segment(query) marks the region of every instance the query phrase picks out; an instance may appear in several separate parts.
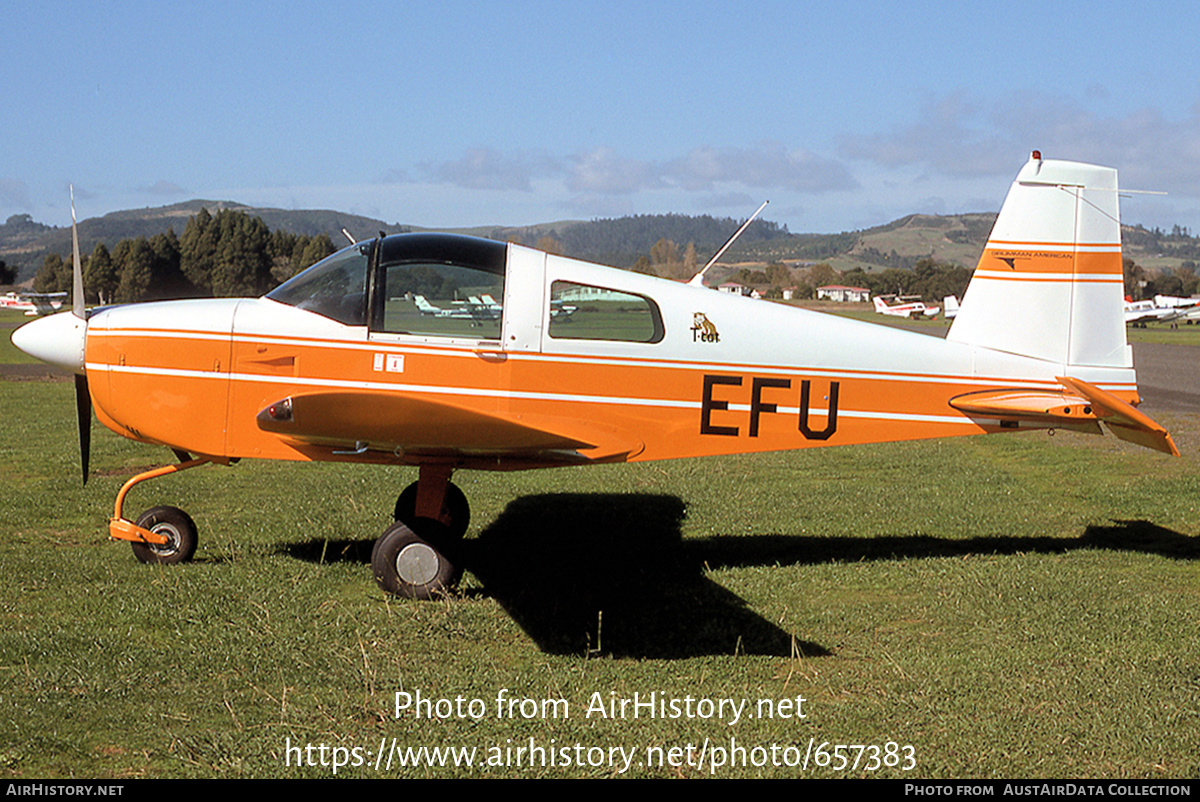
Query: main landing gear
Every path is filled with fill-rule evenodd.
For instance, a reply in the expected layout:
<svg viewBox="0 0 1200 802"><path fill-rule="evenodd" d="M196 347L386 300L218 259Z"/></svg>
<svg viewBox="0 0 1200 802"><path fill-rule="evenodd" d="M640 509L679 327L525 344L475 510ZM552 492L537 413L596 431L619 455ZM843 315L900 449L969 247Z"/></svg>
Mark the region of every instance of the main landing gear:
<svg viewBox="0 0 1200 802"><path fill-rule="evenodd" d="M394 523L386 529L376 542L372 554L372 571L377 582L387 593L416 599L432 599L452 594L462 574L461 540L469 525L469 505L463 492L449 480L453 469L439 465L422 465L417 480L401 493L396 503Z"/></svg>
<svg viewBox="0 0 1200 802"><path fill-rule="evenodd" d="M399 495L395 507L395 522L386 529L374 545L371 562L373 575L381 588L391 594L417 599L431 599L451 595L461 578L463 567L461 542L470 522L469 504L463 492L449 480L454 469L441 465L422 465L417 479ZM176 564L191 560L197 548L198 536L196 524L186 512L175 507L163 506L151 508L132 521L123 516L123 505L128 492L141 482L213 462L226 462L213 458L202 457L140 473L126 482L117 496L110 528L111 538L129 541L137 559L143 563Z"/></svg>

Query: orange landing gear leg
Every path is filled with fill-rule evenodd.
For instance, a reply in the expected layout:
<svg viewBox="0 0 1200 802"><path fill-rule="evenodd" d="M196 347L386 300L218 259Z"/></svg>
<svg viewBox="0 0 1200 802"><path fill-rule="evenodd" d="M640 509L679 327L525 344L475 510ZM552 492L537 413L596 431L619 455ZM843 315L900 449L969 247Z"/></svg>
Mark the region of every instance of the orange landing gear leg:
<svg viewBox="0 0 1200 802"><path fill-rule="evenodd" d="M110 538L129 541L135 544L150 544L161 547L168 545L170 539L169 535L139 526L123 516L123 505L128 492L136 485L148 480L175 473L215 461L215 458L197 458L143 472L134 476L123 485L116 498L113 517L110 522Z"/></svg>

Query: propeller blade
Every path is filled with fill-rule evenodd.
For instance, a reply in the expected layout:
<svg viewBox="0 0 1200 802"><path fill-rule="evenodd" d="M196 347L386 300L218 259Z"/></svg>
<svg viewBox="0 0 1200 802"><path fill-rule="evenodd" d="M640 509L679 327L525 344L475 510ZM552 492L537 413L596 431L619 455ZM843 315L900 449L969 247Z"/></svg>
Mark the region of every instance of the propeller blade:
<svg viewBox="0 0 1200 802"><path fill-rule="evenodd" d="M83 485L87 482L89 471L92 408L86 375L76 374L74 378L75 382L77 417Z"/></svg>
<svg viewBox="0 0 1200 802"><path fill-rule="evenodd" d="M83 282L80 251L77 230L77 226L72 184L70 189L71 197L72 230L73 248L73 314L80 319L86 319Z"/></svg>
<svg viewBox="0 0 1200 802"><path fill-rule="evenodd" d="M92 408L86 373L74 375L75 385L77 420L79 439L82 477L83 485L87 482L89 470ZM73 315L86 322L84 288L73 189L73 184L70 189L71 201L73 256Z"/></svg>

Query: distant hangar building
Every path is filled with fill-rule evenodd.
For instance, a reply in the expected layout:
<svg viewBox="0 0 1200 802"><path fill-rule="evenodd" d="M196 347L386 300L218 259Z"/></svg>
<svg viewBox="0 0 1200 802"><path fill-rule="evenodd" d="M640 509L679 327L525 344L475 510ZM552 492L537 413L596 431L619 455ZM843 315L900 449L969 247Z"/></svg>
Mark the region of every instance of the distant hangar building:
<svg viewBox="0 0 1200 802"><path fill-rule="evenodd" d="M816 288L816 297L820 300L831 300L841 302L866 302L870 300L871 291L867 288L836 285L829 285Z"/></svg>

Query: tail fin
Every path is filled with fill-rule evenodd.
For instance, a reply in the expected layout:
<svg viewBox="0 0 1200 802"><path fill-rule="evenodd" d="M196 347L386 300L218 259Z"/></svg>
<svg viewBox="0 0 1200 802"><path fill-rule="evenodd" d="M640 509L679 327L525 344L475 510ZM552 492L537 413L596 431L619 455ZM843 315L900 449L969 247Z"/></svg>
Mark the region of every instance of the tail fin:
<svg viewBox="0 0 1200 802"><path fill-rule="evenodd" d="M1036 150L1013 183L946 339L1041 359L1064 365L1127 368L1132 366L1131 350L1126 342L1123 309L1123 279L1116 169L1072 162L1044 160Z"/></svg>
<svg viewBox="0 0 1200 802"><path fill-rule="evenodd" d="M879 296L875 296L873 300L876 312L886 312L888 308L886 302L882 300Z"/></svg>
<svg viewBox="0 0 1200 802"><path fill-rule="evenodd" d="M956 295L949 295L944 297L943 302L944 318L948 320L953 320L957 315L959 308L959 303Z"/></svg>

